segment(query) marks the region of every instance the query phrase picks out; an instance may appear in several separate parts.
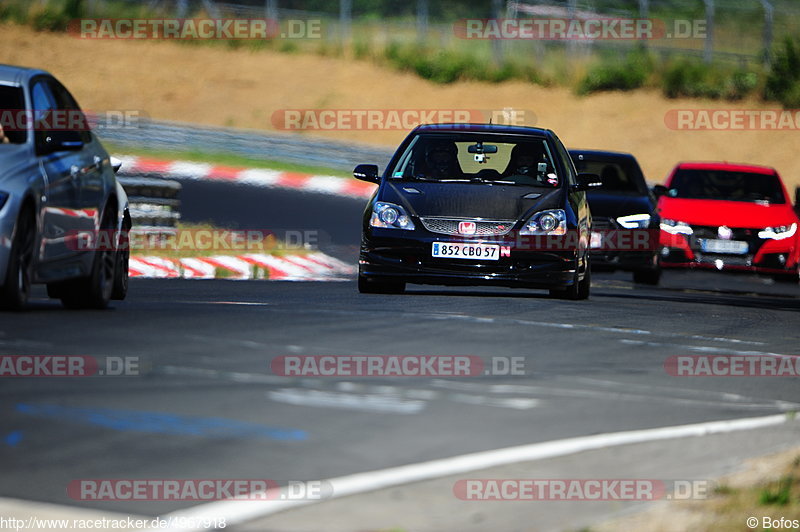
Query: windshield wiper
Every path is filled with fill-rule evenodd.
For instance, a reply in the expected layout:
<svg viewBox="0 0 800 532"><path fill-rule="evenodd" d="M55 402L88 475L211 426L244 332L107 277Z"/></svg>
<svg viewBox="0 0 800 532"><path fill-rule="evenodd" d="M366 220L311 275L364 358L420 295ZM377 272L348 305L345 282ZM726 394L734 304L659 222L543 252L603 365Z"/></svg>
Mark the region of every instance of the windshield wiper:
<svg viewBox="0 0 800 532"><path fill-rule="evenodd" d="M474 177L470 179L470 182L488 184L517 184L514 182L494 179L489 179L478 177Z"/></svg>

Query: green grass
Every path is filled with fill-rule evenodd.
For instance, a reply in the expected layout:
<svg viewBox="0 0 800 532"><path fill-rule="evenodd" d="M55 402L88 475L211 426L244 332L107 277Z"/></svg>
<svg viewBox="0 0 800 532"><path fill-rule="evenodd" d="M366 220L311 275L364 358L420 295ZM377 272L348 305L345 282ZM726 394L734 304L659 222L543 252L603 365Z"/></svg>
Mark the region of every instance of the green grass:
<svg viewBox="0 0 800 532"><path fill-rule="evenodd" d="M397 70L410 72L440 85L469 80L495 83L516 80L547 86L556 85L570 87L580 95L614 90L629 91L645 87L660 88L667 97L681 97L737 100L756 95L767 101L778 101L786 108L800 108L800 40L793 36L800 30L800 16L788 1L777 0L773 70L764 69L756 58L740 66L723 62L707 63L681 55L681 50L669 51L670 47L703 50L702 38L656 40L652 43L664 49L659 57L631 46L628 52L612 52L596 46L573 54L563 43L518 40L502 42L503 58L495 61L492 40L458 39L448 22L433 21L426 38L420 43L411 18L383 18L377 3L353 21L350 41L343 43L337 37L335 14L324 18L322 38L244 42L234 41L180 41L185 46L224 46L232 49L269 50L285 53L307 53L369 61ZM27 25L39 31L66 31L69 21L82 17L137 18L169 15L169 10L152 9L148 3L134 4L120 0L108 0L95 4L99 8L89 14L87 0L0 0L0 20ZM754 56L763 55L761 9L756 6L745 10L719 10L715 28L715 50ZM704 18L699 3L695 10L664 7L652 10L649 17L669 22L676 19ZM599 11L611 6L600 2ZM189 16L205 16L200 11Z"/></svg>
<svg viewBox="0 0 800 532"><path fill-rule="evenodd" d="M777 482L764 488L760 491L758 500L760 505L765 506L775 505L778 506L787 506L790 502L793 484L797 484L792 475L788 475Z"/></svg>
<svg viewBox="0 0 800 532"><path fill-rule="evenodd" d="M800 39L787 38L776 49L772 71L767 77L764 93L764 98L770 100L776 100L782 103L785 108L800 108Z"/></svg>
<svg viewBox="0 0 800 532"><path fill-rule="evenodd" d="M164 160L182 160L195 162L216 164L222 166L254 168L318 175L328 175L338 177L352 177L351 173L340 170L318 166L289 163L278 161L268 160L227 153L218 153L192 150L183 151L179 150L163 150L144 148L133 148L126 146L117 145L112 142L103 141L103 143L109 153L138 156Z"/></svg>
<svg viewBox="0 0 800 532"><path fill-rule="evenodd" d="M575 89L577 94L584 95L595 92L617 90L628 91L644 87L654 70L654 59L642 49L638 49L622 58L614 57L605 57L602 62L593 66L581 80Z"/></svg>

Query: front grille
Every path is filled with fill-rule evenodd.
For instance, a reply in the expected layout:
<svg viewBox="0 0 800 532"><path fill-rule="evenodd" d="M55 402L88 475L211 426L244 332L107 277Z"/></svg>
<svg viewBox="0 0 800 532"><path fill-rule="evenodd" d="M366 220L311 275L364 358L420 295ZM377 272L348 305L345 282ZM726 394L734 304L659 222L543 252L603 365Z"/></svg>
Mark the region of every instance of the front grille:
<svg viewBox="0 0 800 532"><path fill-rule="evenodd" d="M694 254L696 262L704 264L714 264L717 260L721 260L723 265L728 266L734 266L749 267L753 265L751 256L745 256L710 253L698 253Z"/></svg>
<svg viewBox="0 0 800 532"><path fill-rule="evenodd" d="M738 266L740 261L736 261L734 257L745 257L754 255L763 244L763 240L758 237L758 229L742 228L731 228L728 240L735 241L742 241L748 243L748 253L743 255L726 253L714 253L702 250L702 241L719 239L719 227L715 226L700 226L694 225L693 232L689 239L690 248L699 256L704 256L705 260L727 257L726 263L731 259L731 263L736 262ZM740 264L745 266L746 259Z"/></svg>
<svg viewBox="0 0 800 532"><path fill-rule="evenodd" d="M435 217L421 218L423 226L429 231L434 233L472 237L499 236L509 233L515 224L515 220L505 220L495 221L472 219L442 218ZM459 224L462 222L471 222L476 224L476 229L474 233L470 234L463 234L459 232Z"/></svg>

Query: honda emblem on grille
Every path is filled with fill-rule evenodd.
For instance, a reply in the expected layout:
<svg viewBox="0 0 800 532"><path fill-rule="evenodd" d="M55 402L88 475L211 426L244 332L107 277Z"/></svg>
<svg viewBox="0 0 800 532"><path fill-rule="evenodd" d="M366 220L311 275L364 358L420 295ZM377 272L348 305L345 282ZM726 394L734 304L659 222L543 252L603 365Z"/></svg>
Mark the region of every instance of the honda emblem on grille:
<svg viewBox="0 0 800 532"><path fill-rule="evenodd" d="M476 233L477 229L477 224L474 222L461 221L463 222L459 222L458 229L459 233L465 235L472 235Z"/></svg>
<svg viewBox="0 0 800 532"><path fill-rule="evenodd" d="M724 240L729 240L733 237L733 232L729 227L725 226L720 226L718 229L718 238Z"/></svg>

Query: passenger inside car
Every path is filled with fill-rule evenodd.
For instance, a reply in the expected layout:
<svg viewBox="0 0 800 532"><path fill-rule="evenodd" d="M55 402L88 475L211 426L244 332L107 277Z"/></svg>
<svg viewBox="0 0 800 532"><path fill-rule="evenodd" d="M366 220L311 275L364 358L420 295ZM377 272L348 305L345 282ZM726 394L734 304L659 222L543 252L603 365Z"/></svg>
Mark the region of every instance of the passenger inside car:
<svg viewBox="0 0 800 532"><path fill-rule="evenodd" d="M526 143L524 144L517 144L512 150L509 163L505 173L504 179L510 180L518 184L529 184L557 186L558 181L549 164L542 143ZM545 163L547 166L547 170L543 171L539 168L540 163Z"/></svg>

